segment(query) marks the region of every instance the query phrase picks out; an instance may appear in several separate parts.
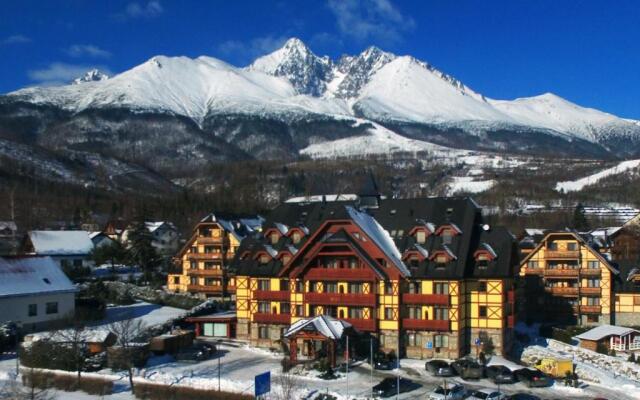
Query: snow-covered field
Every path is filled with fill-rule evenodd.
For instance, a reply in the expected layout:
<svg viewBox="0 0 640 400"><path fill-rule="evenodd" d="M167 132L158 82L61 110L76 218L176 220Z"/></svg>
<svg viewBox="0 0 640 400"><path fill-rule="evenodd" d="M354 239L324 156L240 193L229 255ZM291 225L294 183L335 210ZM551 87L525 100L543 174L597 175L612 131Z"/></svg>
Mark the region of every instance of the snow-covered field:
<svg viewBox="0 0 640 400"><path fill-rule="evenodd" d="M640 159L630 160L624 161L613 167L606 169L585 177L572 181L557 182L555 189L558 191L568 192L573 191L580 191L586 186L595 184L606 177L622 173L632 169L638 168L640 165Z"/></svg>
<svg viewBox="0 0 640 400"><path fill-rule="evenodd" d="M497 183L496 180L491 179L489 180L476 180L472 177L453 177L451 182L448 183L448 195L452 196L458 193L479 193L490 189Z"/></svg>

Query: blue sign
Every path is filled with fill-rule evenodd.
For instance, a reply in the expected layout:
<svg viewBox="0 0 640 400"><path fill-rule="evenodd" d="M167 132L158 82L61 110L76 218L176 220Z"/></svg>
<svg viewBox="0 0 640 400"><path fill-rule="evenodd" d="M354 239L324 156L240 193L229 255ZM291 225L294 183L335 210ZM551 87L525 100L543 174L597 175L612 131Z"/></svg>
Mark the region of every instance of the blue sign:
<svg viewBox="0 0 640 400"><path fill-rule="evenodd" d="M254 385L255 389L255 396L257 397L270 392L270 379L271 381L270 371L259 375L255 375L255 381Z"/></svg>
<svg viewBox="0 0 640 400"><path fill-rule="evenodd" d="M480 346L481 344L482 343L480 338L476 338L475 340L475 344L476 346Z"/></svg>
<svg viewBox="0 0 640 400"><path fill-rule="evenodd" d="M433 343L432 341L428 341L426 344L426 348L429 349L433 349Z"/></svg>

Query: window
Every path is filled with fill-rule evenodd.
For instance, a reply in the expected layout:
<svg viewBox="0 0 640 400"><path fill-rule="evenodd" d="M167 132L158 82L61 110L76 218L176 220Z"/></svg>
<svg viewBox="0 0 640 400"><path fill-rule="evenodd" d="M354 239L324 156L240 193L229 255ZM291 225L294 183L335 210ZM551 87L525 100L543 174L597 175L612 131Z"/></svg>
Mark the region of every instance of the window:
<svg viewBox="0 0 640 400"><path fill-rule="evenodd" d="M599 269L599 261L595 260L591 260L587 262L587 268L590 269Z"/></svg>
<svg viewBox="0 0 640 400"><path fill-rule="evenodd" d="M30 317L37 316L37 304L29 304L28 307L28 316Z"/></svg>
<svg viewBox="0 0 640 400"><path fill-rule="evenodd" d="M360 307L350 307L348 311L349 318L362 319L364 316L364 308Z"/></svg>
<svg viewBox="0 0 640 400"><path fill-rule="evenodd" d="M264 265L268 264L270 257L268 255L264 254L262 254L259 258L259 264Z"/></svg>
<svg viewBox="0 0 640 400"><path fill-rule="evenodd" d="M479 317L482 318L486 318L487 316L487 306L479 306Z"/></svg>
<svg viewBox="0 0 640 400"><path fill-rule="evenodd" d="M599 306L600 304L600 298L598 297L587 297L587 305L592 306Z"/></svg>
<svg viewBox="0 0 640 400"><path fill-rule="evenodd" d="M417 271L417 270L419 267L419 260L417 257L413 256L408 260L409 268L413 271Z"/></svg>
<svg viewBox="0 0 640 400"><path fill-rule="evenodd" d="M290 314L291 312L290 302L281 302L280 305L280 314Z"/></svg>
<svg viewBox="0 0 640 400"><path fill-rule="evenodd" d="M222 281L220 279L212 278L205 278L205 285L208 286L220 286L222 285Z"/></svg>
<svg viewBox="0 0 640 400"><path fill-rule="evenodd" d="M421 283L419 282L414 282L416 281L412 282L409 282L409 288L408 286L409 293L414 294L420 294L421 292Z"/></svg>
<svg viewBox="0 0 640 400"><path fill-rule="evenodd" d="M389 294L387 295L393 294L393 286L392 282L386 281L384 284L384 290L385 294Z"/></svg>
<svg viewBox="0 0 640 400"><path fill-rule="evenodd" d="M303 293L304 291L304 282L300 280L297 280L295 284L296 289L295 289L297 293Z"/></svg>
<svg viewBox="0 0 640 400"><path fill-rule="evenodd" d="M174 277L173 279L173 283L175 284L179 284L180 282L180 278L178 277Z"/></svg>
<svg viewBox="0 0 640 400"><path fill-rule="evenodd" d="M270 312L270 303L265 301L262 301L258 302L258 312L260 313L269 314Z"/></svg>
<svg viewBox="0 0 640 400"><path fill-rule="evenodd" d="M257 286L258 290L265 291L269 291L270 289L270 280L268 279L259 279L257 283Z"/></svg>
<svg viewBox="0 0 640 400"><path fill-rule="evenodd" d="M439 254L435 257L436 267L442 267L449 261L448 257L444 254Z"/></svg>
<svg viewBox="0 0 640 400"><path fill-rule="evenodd" d="M356 258L352 258L350 259L349 260L349 268L351 269L355 269L359 268L359 264L357 259Z"/></svg>
<svg viewBox="0 0 640 400"><path fill-rule="evenodd" d="M406 335L406 345L412 347L420 346L419 345L419 335L414 332L408 332Z"/></svg>
<svg viewBox="0 0 640 400"><path fill-rule="evenodd" d="M449 346L448 336L444 335L435 335L433 336L434 346L436 348L448 348Z"/></svg>
<svg viewBox="0 0 640 400"><path fill-rule="evenodd" d="M361 283L349 283L349 293L363 293L363 284Z"/></svg>
<svg viewBox="0 0 640 400"><path fill-rule="evenodd" d="M285 254L282 258L282 263L286 265L287 264L288 264L291 259L291 258L292 257L287 254Z"/></svg>
<svg viewBox="0 0 640 400"><path fill-rule="evenodd" d="M191 277L190 280L190 284L193 285L198 285L198 279L195 277Z"/></svg>
<svg viewBox="0 0 640 400"><path fill-rule="evenodd" d="M289 291L290 289L290 284L288 280L281 280L280 283L280 291Z"/></svg>
<svg viewBox="0 0 640 400"><path fill-rule="evenodd" d="M527 266L528 268L535 269L539 268L539 264L537 260L530 260L529 262L528 260Z"/></svg>
<svg viewBox="0 0 640 400"><path fill-rule="evenodd" d="M487 292L487 282L483 281L479 281L481 282L478 282L478 292Z"/></svg>
<svg viewBox="0 0 640 400"><path fill-rule="evenodd" d="M300 232L296 231L294 231L294 233L292 235L292 240L294 244L298 244L301 240L301 236Z"/></svg>
<svg viewBox="0 0 640 400"><path fill-rule="evenodd" d="M46 314L57 314L58 312L58 302L47 302L46 305Z"/></svg>
<svg viewBox="0 0 640 400"><path fill-rule="evenodd" d="M385 347L385 335L381 333L379 335L379 343L381 347Z"/></svg>
<svg viewBox="0 0 640 400"><path fill-rule="evenodd" d="M571 242L567 243L567 249L570 251L574 251L578 250L578 246L576 242Z"/></svg>
<svg viewBox="0 0 640 400"><path fill-rule="evenodd" d="M191 253L196 254L198 253L198 249L197 246L192 246L190 250Z"/></svg>
<svg viewBox="0 0 640 400"><path fill-rule="evenodd" d="M559 250L558 249L558 243L554 242L550 242L549 244L548 242L548 250L555 251Z"/></svg>
<svg viewBox="0 0 640 400"><path fill-rule="evenodd" d="M324 306L323 311L323 315L332 316L330 317L336 318L338 317L337 308L336 306Z"/></svg>
<svg viewBox="0 0 640 400"><path fill-rule="evenodd" d="M276 244L277 243L279 239L278 234L274 232L270 236L270 240L272 244Z"/></svg>
<svg viewBox="0 0 640 400"><path fill-rule="evenodd" d="M447 229L443 231L442 236L442 240L443 244L451 244L453 236L453 232L449 229Z"/></svg>
<svg viewBox="0 0 640 400"><path fill-rule="evenodd" d="M449 320L449 309L447 308L436 307L435 309L434 307L434 319L436 320L440 320L444 321Z"/></svg>
<svg viewBox="0 0 640 400"><path fill-rule="evenodd" d="M190 263L189 268L193 270L197 269L198 267L198 266L196 261L190 261Z"/></svg>
<svg viewBox="0 0 640 400"><path fill-rule="evenodd" d="M426 241L426 232L422 230L420 230L416 232L416 241L420 244L424 244Z"/></svg>
<svg viewBox="0 0 640 400"><path fill-rule="evenodd" d="M258 335L259 339L267 339L269 338L268 331L268 327L264 326L259 326L258 329Z"/></svg>
<svg viewBox="0 0 640 400"><path fill-rule="evenodd" d="M394 315L393 311L394 311L392 307L385 307L384 311L385 319L388 320L394 320Z"/></svg>
<svg viewBox="0 0 640 400"><path fill-rule="evenodd" d="M213 262L208 261L204 263L204 269L207 270L217 270L221 269L221 265Z"/></svg>
<svg viewBox="0 0 640 400"><path fill-rule="evenodd" d="M300 317L304 317L304 306L302 305L297 305L296 304L295 309L296 316Z"/></svg>
<svg viewBox="0 0 640 400"><path fill-rule="evenodd" d="M433 286L433 290L435 294L444 294L448 295L449 293L449 284L446 282L434 282Z"/></svg>
<svg viewBox="0 0 640 400"><path fill-rule="evenodd" d="M337 287L337 283L333 282L326 282L324 285L324 292L327 293L336 293L338 292Z"/></svg>
<svg viewBox="0 0 640 400"><path fill-rule="evenodd" d="M407 309L408 314L408 318L413 319L421 319L421 307L417 306L409 306Z"/></svg>
<svg viewBox="0 0 640 400"><path fill-rule="evenodd" d="M600 279L588 279L587 282L587 287L592 288L599 288L600 286Z"/></svg>

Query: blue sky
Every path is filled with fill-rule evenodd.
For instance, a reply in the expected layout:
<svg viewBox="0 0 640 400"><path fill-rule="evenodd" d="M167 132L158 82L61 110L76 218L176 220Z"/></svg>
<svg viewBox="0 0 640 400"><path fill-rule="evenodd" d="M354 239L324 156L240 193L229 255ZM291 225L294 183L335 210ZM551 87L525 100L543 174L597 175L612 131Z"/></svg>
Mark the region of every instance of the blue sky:
<svg viewBox="0 0 640 400"><path fill-rule="evenodd" d="M507 99L553 92L581 105L593 107L625 117L640 119L640 5L637 1L479 0L402 1L398 0L215 1L125 0L98 1L66 0L52 1L8 0L3 3L0 17L0 89L2 93L33 84L68 81L94 65L115 73L131 68L155 55L214 56L238 65L245 65L257 56L278 48L287 37L298 36L318 54L337 57L344 53L357 53L372 44L398 54L411 54L458 78L475 90L492 98Z"/></svg>

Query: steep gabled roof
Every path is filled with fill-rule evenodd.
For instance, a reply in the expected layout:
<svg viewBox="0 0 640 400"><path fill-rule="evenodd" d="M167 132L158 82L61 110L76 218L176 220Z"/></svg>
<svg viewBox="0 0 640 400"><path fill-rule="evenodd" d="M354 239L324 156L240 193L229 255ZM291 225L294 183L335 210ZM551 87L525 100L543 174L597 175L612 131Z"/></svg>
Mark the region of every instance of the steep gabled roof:
<svg viewBox="0 0 640 400"><path fill-rule="evenodd" d="M28 234L30 241L33 246L34 253L40 255L86 255L92 250L94 246L88 232L79 230L75 231L30 231Z"/></svg>
<svg viewBox="0 0 640 400"><path fill-rule="evenodd" d="M37 295L51 293L58 293L73 292L77 291L75 287L67 277L56 262L51 257L9 257L5 258L0 258L0 297L20 296L29 295Z"/></svg>
<svg viewBox="0 0 640 400"><path fill-rule="evenodd" d="M301 319L290 326L284 334L284 337L290 337L303 330L312 330L317 332L330 339L337 340L341 339L347 329L352 327L352 325L345 321L336 319L326 315L322 315L311 318Z"/></svg>

